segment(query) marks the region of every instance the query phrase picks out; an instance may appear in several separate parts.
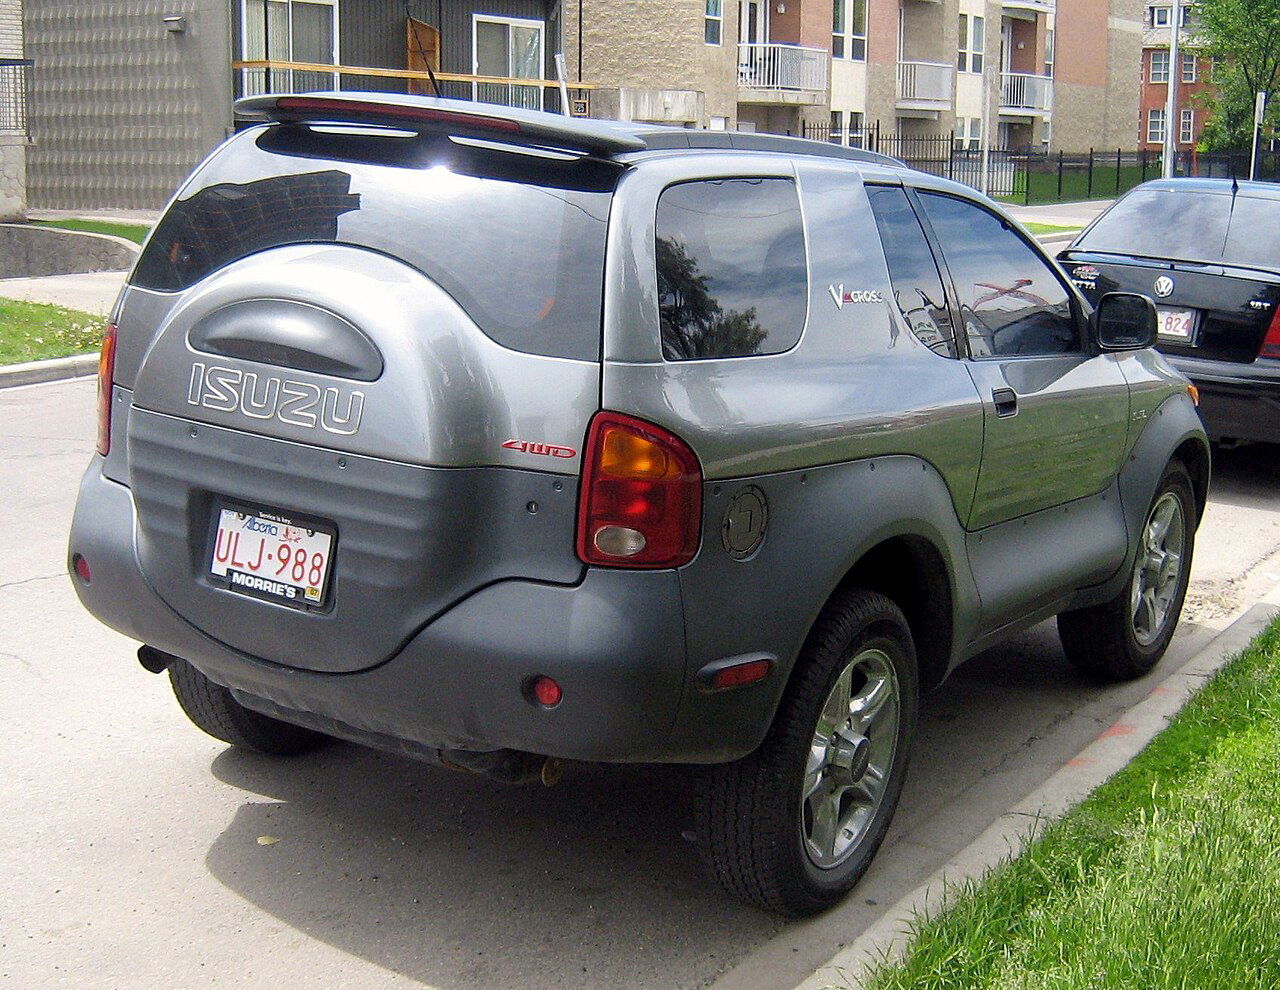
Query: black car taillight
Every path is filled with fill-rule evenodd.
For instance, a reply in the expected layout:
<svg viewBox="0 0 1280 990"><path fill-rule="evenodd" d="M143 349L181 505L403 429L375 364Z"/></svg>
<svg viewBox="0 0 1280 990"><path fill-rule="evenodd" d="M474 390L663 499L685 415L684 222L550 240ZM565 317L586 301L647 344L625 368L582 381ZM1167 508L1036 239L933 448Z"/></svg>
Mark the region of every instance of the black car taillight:
<svg viewBox="0 0 1280 990"><path fill-rule="evenodd" d="M1280 304L1277 304L1275 310L1259 352L1259 357L1274 358L1280 358Z"/></svg>
<svg viewBox="0 0 1280 990"><path fill-rule="evenodd" d="M99 454L105 456L110 452L111 404L117 336L117 326L110 323L105 329L100 352L97 387L97 418L98 428L96 449Z"/></svg>
<svg viewBox="0 0 1280 990"><path fill-rule="evenodd" d="M577 553L586 564L635 568L676 568L690 561L697 551L701 527L702 475L697 457L683 440L659 426L622 414L604 411L595 415L588 431L578 512Z"/></svg>

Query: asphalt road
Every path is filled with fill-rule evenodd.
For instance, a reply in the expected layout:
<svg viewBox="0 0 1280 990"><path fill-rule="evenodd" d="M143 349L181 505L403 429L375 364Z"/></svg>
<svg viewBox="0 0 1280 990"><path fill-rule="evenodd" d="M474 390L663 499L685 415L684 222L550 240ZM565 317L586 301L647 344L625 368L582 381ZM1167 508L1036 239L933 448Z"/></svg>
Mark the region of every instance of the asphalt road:
<svg viewBox="0 0 1280 990"><path fill-rule="evenodd" d="M892 837L858 891L841 907L816 921L787 924L723 897L706 883L688 842L687 774L682 770L583 768L554 788L509 788L344 744L293 762L232 753L187 724L162 679L141 671L131 644L82 612L64 572L65 541L78 479L93 446L93 385L82 381L0 391L0 521L0 718L9 728L0 753L0 876L0 984L17 987L263 986L275 981L303 987L576 988L791 987L1083 747L1124 708L1150 691L1150 683L1099 689L1069 671L1049 624L975 660L927 699L910 782ZM1280 544L1280 454L1256 448L1223 454L1197 554L1192 622L1184 622L1163 670L1189 657L1237 609L1280 580L1275 554Z"/></svg>

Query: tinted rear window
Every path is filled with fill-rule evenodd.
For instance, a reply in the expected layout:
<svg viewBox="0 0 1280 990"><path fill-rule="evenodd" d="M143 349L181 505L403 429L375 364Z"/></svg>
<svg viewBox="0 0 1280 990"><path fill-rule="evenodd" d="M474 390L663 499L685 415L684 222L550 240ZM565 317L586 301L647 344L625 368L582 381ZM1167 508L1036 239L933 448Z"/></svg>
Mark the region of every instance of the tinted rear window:
<svg viewBox="0 0 1280 990"><path fill-rule="evenodd" d="M1268 198L1238 196L1231 218L1223 257L1228 263L1274 270L1280 269L1280 201Z"/></svg>
<svg viewBox="0 0 1280 990"><path fill-rule="evenodd" d="M1077 247L1086 250L1185 260L1210 261L1220 260L1226 237L1231 197L1214 194L1140 190L1127 195L1102 217Z"/></svg>
<svg viewBox="0 0 1280 990"><path fill-rule="evenodd" d="M164 291L181 291L233 261L276 246L301 243L345 243L385 252L423 272L453 297L485 333L500 344L520 351L581 360L599 360L606 225L617 168L606 163L536 157L456 144L444 138L374 135L352 131L335 133L278 127L244 135L207 165L198 189L173 205L159 223L133 276L139 286Z"/></svg>
<svg viewBox="0 0 1280 990"><path fill-rule="evenodd" d="M783 352L798 343L807 314L808 280L802 220L795 182L789 179L761 178L686 182L670 187L660 196L657 213L656 248L660 322L663 354L669 360L736 357Z"/></svg>

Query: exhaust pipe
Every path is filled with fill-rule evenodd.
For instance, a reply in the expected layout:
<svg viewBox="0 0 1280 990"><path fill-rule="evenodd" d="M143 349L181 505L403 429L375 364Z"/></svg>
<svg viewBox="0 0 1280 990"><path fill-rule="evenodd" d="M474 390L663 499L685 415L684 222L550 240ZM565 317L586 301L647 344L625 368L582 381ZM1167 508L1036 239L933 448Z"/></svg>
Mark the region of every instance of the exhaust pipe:
<svg viewBox="0 0 1280 990"><path fill-rule="evenodd" d="M137 652L137 657L140 664L146 671L155 674L163 673L178 659L144 644Z"/></svg>

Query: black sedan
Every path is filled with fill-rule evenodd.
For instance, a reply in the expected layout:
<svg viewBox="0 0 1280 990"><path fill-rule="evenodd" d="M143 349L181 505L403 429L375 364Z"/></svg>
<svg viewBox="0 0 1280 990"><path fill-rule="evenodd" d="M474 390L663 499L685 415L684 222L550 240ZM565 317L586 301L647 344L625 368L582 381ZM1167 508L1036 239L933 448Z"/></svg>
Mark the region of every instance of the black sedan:
<svg viewBox="0 0 1280 990"><path fill-rule="evenodd" d="M1113 291L1139 292L1155 298L1159 318L1157 348L1200 389L1200 410L1210 437L1220 441L1249 440L1280 443L1280 188L1272 184L1202 179L1178 179L1149 182L1132 190L1098 218L1058 257L1064 268L1092 303Z"/></svg>

